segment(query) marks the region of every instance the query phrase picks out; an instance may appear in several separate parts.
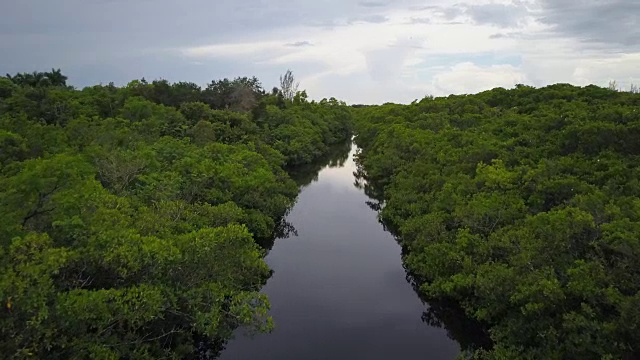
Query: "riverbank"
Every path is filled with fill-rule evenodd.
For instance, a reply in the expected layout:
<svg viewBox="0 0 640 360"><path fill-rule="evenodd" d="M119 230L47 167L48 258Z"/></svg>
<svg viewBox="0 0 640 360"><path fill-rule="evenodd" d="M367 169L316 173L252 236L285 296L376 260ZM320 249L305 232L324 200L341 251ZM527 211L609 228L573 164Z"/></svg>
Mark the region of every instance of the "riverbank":
<svg viewBox="0 0 640 360"><path fill-rule="evenodd" d="M269 297L275 328L272 333L248 337L241 334L227 345L220 359L322 359L339 358L388 359L392 358L421 359L427 355L432 359L453 359L459 352L458 344L448 338L445 330L430 326L422 321L422 316L427 308L419 299L407 281L401 258L401 249L391 234L387 233L377 219L377 213L366 204L369 199L361 188L356 187L354 174L356 167L353 158L356 147L345 147L321 166L309 167L310 173L293 176L305 180L299 183L302 189L297 201L286 219L296 230L297 234L285 239L278 239L265 260L274 273L261 292Z"/></svg>

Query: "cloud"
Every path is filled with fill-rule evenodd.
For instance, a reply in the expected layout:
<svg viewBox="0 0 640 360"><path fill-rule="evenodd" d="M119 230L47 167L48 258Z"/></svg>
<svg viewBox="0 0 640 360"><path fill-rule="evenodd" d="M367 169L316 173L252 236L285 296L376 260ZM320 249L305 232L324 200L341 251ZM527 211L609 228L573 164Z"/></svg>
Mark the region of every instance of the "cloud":
<svg viewBox="0 0 640 360"><path fill-rule="evenodd" d="M346 86L333 80L349 78L350 86L375 87L377 91L352 91L345 93L344 100L358 102L375 101L384 102L381 92L393 97L404 94L408 102L412 95L463 93L471 93L498 86L510 87L520 82L540 86L559 81L579 83L601 81L602 77L589 73L589 69L605 69L597 65L605 55L597 51L580 51L581 41L558 34L551 38L552 26L537 19L545 11L541 5L522 1L477 3L471 4L447 2L443 0L435 5L398 7L369 15L369 21L354 21L362 16L349 19L344 17L333 19L342 26L327 29L298 27L286 33L272 34L272 39L290 36L289 44L302 41L292 38L302 35L315 46L285 49L277 41L264 41L236 46L230 44L214 48L221 51L215 56L241 55L253 59L260 64L294 68L301 75L302 86L307 88L312 96L329 93L326 89L333 88L337 93ZM316 66L314 72L304 71L311 64ZM625 67L624 75L634 71L631 67Z"/></svg>
<svg viewBox="0 0 640 360"><path fill-rule="evenodd" d="M373 8L376 7L385 7L387 4L385 2L379 1L361 1L357 4L363 7Z"/></svg>
<svg viewBox="0 0 640 360"><path fill-rule="evenodd" d="M580 41L586 46L601 46L618 51L640 50L640 28L638 24L640 20L640 2L635 0L585 0L581 1L567 0L540 0L540 8L539 21L550 26L552 33L559 36L575 38Z"/></svg>
<svg viewBox="0 0 640 360"><path fill-rule="evenodd" d="M624 54L619 56L609 57L604 57L597 59L592 59L589 61L578 61L572 74L573 78L572 82L581 85L587 85L595 81L602 86L606 85L611 80L615 80L621 88L628 90L631 84L640 85L640 72L637 70L640 63L640 54Z"/></svg>
<svg viewBox="0 0 640 360"><path fill-rule="evenodd" d="M511 39L522 36L522 33L520 32L508 32L504 33L496 33L489 36L490 39Z"/></svg>
<svg viewBox="0 0 640 360"><path fill-rule="evenodd" d="M402 83L402 75L407 63L411 61L410 56L416 52L416 49L421 49L420 42L409 39L402 39L387 47L373 50L366 53L366 57L367 69L372 79L377 82L386 86L392 84L397 85Z"/></svg>
<svg viewBox="0 0 640 360"><path fill-rule="evenodd" d="M410 20L410 24L430 24L432 23L432 19L427 17L421 18L412 17Z"/></svg>
<svg viewBox="0 0 640 360"><path fill-rule="evenodd" d="M528 83L527 76L518 68L511 65L503 65L479 66L469 62L465 62L454 65L448 69L434 76L433 85L440 93L474 93L493 88L498 87L510 88L517 84Z"/></svg>
<svg viewBox="0 0 640 360"><path fill-rule="evenodd" d="M194 58L204 58L229 57L234 58L242 56L256 55L260 54L264 57L283 52L288 45L284 45L276 41L269 41L267 42L233 43L189 47L182 50L184 55Z"/></svg>
<svg viewBox="0 0 640 360"><path fill-rule="evenodd" d="M424 10L427 10L440 17L448 22L450 22L464 15L465 10L464 9L464 5L456 3L456 4L449 6L429 6L424 8Z"/></svg>
<svg viewBox="0 0 640 360"><path fill-rule="evenodd" d="M611 78L623 84L639 79L640 29L637 25L640 2L635 0L430 0L427 6L423 0L329 0L322 2L299 2L293 7L290 0L218 0L214 2L206 0L131 0L32 0L10 2L3 7L3 19L0 23L0 48L3 72L29 71L61 67L75 85L114 81L121 85L136 77L191 81L202 84L218 78L251 75L258 76L267 88L278 83L279 76L290 67L312 98L335 96L350 102L370 103L387 101L406 102L428 94L443 95L453 92L469 93L497 86L512 86L515 81L540 86L557 82L606 85ZM111 19L119 19L116 27Z"/></svg>
<svg viewBox="0 0 640 360"><path fill-rule="evenodd" d="M313 46L313 44L311 42L307 41L299 41L295 42L286 44L286 46L295 47Z"/></svg>
<svg viewBox="0 0 640 360"><path fill-rule="evenodd" d="M491 4L477 5L473 5L466 8L464 13L469 16L476 24L488 24L500 27L516 27L529 13L526 7L522 4L511 4L489 3Z"/></svg>
<svg viewBox="0 0 640 360"><path fill-rule="evenodd" d="M389 18L383 15L367 15L369 16L364 16L352 18L349 22L350 23L364 22L380 24L386 22L390 19Z"/></svg>

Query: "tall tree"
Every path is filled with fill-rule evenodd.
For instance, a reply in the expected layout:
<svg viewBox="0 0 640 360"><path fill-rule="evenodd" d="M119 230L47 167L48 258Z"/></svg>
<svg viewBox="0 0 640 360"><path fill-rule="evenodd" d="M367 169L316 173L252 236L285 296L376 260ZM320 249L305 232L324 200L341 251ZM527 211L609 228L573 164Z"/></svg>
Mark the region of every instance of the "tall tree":
<svg viewBox="0 0 640 360"><path fill-rule="evenodd" d="M298 90L299 84L295 79L293 74L291 70L287 70L287 71L284 75L280 76L281 93L285 99L289 100L293 100Z"/></svg>
<svg viewBox="0 0 640 360"><path fill-rule="evenodd" d="M66 79L67 81L68 77L62 74L60 69L54 69L52 68L51 72L46 72L45 75L46 77L50 82L52 86L66 86Z"/></svg>
<svg viewBox="0 0 640 360"><path fill-rule="evenodd" d="M203 98L205 102L215 109L232 109L245 111L248 104L255 105L258 99L264 92L260 81L255 77L238 77L233 80L226 79L213 81L205 89Z"/></svg>

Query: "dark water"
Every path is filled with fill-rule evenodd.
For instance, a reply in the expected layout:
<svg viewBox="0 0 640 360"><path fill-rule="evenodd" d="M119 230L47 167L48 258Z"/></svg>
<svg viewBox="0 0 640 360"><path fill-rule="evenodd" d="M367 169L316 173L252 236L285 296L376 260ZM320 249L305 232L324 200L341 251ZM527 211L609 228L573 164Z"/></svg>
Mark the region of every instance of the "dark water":
<svg viewBox="0 0 640 360"><path fill-rule="evenodd" d="M448 337L445 330L427 325L421 318L427 307L421 301L406 280L406 275L401 263L401 248L377 220L377 214L366 203L369 199L362 190L355 186L353 154L356 149L342 148L342 154L335 154L329 166L300 173L299 181L304 186L297 202L287 218L297 231L297 236L277 240L265 260L275 272L262 291L269 296L275 329L272 333L248 337L240 334L228 344L220 359L453 359L460 352L459 345Z"/></svg>

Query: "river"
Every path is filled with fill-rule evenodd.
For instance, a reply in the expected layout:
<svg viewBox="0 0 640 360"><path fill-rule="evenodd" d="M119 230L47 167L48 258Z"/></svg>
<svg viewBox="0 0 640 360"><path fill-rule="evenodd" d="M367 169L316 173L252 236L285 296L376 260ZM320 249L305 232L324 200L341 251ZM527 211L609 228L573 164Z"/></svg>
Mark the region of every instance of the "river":
<svg viewBox="0 0 640 360"><path fill-rule="evenodd" d="M377 213L367 205L368 198L362 190L354 185L356 165L353 160L355 146L346 147L320 170L316 167L311 174L302 172L298 174L301 192L286 220L295 227L297 234L277 240L265 260L275 272L262 291L269 297L275 328L272 333L248 337L239 331L237 337L228 343L220 359L454 359L460 351L459 345L448 337L444 329L427 325L420 318L427 308L418 297L406 279L406 274L401 262L401 248L390 233L386 232L377 220Z"/></svg>

